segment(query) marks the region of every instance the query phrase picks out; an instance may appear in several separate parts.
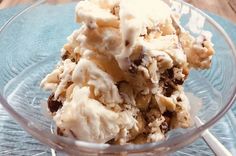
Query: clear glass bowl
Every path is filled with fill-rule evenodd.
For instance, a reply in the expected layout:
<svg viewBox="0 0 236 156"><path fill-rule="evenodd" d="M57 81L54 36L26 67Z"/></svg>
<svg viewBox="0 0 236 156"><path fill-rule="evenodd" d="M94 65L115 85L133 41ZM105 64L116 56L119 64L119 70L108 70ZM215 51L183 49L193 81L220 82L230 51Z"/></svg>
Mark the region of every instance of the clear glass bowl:
<svg viewBox="0 0 236 156"><path fill-rule="evenodd" d="M198 35L202 29L213 32L213 42L215 45L216 53L212 61L212 68L209 70L199 71L195 70L191 71L189 78L185 83L185 90L192 93L201 99L203 104L197 115L205 124L200 127L194 127L187 129L181 129L175 130L169 133L165 141L140 145L123 145L125 146L102 144L94 144L62 137L51 133L52 122L50 118L45 115L45 108L43 104L47 99L49 93L42 90L39 86L40 82L45 75L54 68L59 59L60 49L66 41L66 37L75 29L80 27L74 21L74 8L76 3L71 1L65 4L53 3L50 1L41 0L33 4L11 19L0 29L0 42L1 48L0 66L1 70L0 79L0 102L3 106L23 128L35 138L55 149L64 151L70 154L93 155L113 155L123 154L138 155L146 155L165 154L174 151L191 143L200 137L201 133L219 120L230 108L235 100L236 86L236 52L232 42L221 26L208 16L199 10L179 0L170 2L170 6L176 11L182 14L181 22L184 28L188 30L194 35Z"/></svg>

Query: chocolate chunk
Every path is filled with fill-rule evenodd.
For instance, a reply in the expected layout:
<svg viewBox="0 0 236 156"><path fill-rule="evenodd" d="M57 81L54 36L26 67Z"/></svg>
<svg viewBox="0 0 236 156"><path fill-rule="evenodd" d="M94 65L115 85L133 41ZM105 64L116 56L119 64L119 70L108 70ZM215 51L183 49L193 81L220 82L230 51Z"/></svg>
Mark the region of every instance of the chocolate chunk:
<svg viewBox="0 0 236 156"><path fill-rule="evenodd" d="M136 59L138 60L134 60L134 64L138 66L142 63L142 59Z"/></svg>
<svg viewBox="0 0 236 156"><path fill-rule="evenodd" d="M117 82L116 86L117 86L118 89L120 89L121 85L124 84L128 85L128 82L124 80Z"/></svg>
<svg viewBox="0 0 236 156"><path fill-rule="evenodd" d="M181 85L185 82L181 79L182 80L177 79L176 78L173 82L178 85Z"/></svg>
<svg viewBox="0 0 236 156"><path fill-rule="evenodd" d="M114 16L116 13L115 7L113 7L111 11L111 12Z"/></svg>
<svg viewBox="0 0 236 156"><path fill-rule="evenodd" d="M171 87L169 87L165 89L165 91L164 96L169 97L171 96L174 91L175 90Z"/></svg>
<svg viewBox="0 0 236 156"><path fill-rule="evenodd" d="M141 65L142 61L143 57L144 59L144 55L142 52L138 57L137 59L133 60L131 66L129 68L129 72L134 74L137 73L138 66Z"/></svg>
<svg viewBox="0 0 236 156"><path fill-rule="evenodd" d="M161 128L162 133L165 133L169 131L169 126L167 122L166 121L162 122L162 124L160 126L160 130Z"/></svg>
<svg viewBox="0 0 236 156"><path fill-rule="evenodd" d="M77 139L77 137L75 133L71 130L69 130L72 136Z"/></svg>
<svg viewBox="0 0 236 156"><path fill-rule="evenodd" d="M181 84L181 81L179 81L176 79L177 80L176 83L174 79L173 81L174 75L173 69L170 69L168 70L163 74L161 76L160 82L164 82L163 91L163 95L167 97L170 97L172 94L176 89L177 84Z"/></svg>
<svg viewBox="0 0 236 156"><path fill-rule="evenodd" d="M202 42L201 45L203 47L205 47L204 42Z"/></svg>
<svg viewBox="0 0 236 156"><path fill-rule="evenodd" d="M171 120L172 116L173 118L173 112L167 111L163 113L163 115L165 119L165 120L160 126L161 129L163 133L165 133L169 131L170 130Z"/></svg>
<svg viewBox="0 0 236 156"><path fill-rule="evenodd" d="M182 102L182 99L179 97L176 98L177 102Z"/></svg>
<svg viewBox="0 0 236 156"><path fill-rule="evenodd" d="M125 40L125 45L126 47L129 46L130 42L127 40Z"/></svg>
<svg viewBox="0 0 236 156"><path fill-rule="evenodd" d="M63 136L63 134L62 130L58 127L57 128L57 135L62 136Z"/></svg>
<svg viewBox="0 0 236 156"><path fill-rule="evenodd" d="M152 29L151 29L147 27L146 26L148 36L152 31Z"/></svg>
<svg viewBox="0 0 236 156"><path fill-rule="evenodd" d="M48 101L48 107L50 111L50 112L55 113L53 112L58 112L56 111L62 107L62 102L55 100L54 99L54 94L51 94L49 97L47 103Z"/></svg>
<svg viewBox="0 0 236 156"><path fill-rule="evenodd" d="M74 58L71 59L72 62L76 62L76 59Z"/></svg>
<svg viewBox="0 0 236 156"><path fill-rule="evenodd" d="M115 143L115 139L112 139L106 142L108 144L114 144Z"/></svg>
<svg viewBox="0 0 236 156"><path fill-rule="evenodd" d="M131 66L129 68L129 72L133 74L137 73L137 66L135 64L131 64Z"/></svg>
<svg viewBox="0 0 236 156"><path fill-rule="evenodd" d="M175 89L170 83L166 82L164 84L164 96L169 97L170 97L175 90Z"/></svg>
<svg viewBox="0 0 236 156"><path fill-rule="evenodd" d="M206 37L204 37L202 43L201 42L202 47L205 47L205 42L207 41Z"/></svg>
<svg viewBox="0 0 236 156"><path fill-rule="evenodd" d="M169 79L175 78L174 77L174 72L172 67L171 69L167 69L167 75Z"/></svg>
<svg viewBox="0 0 236 156"><path fill-rule="evenodd" d="M63 56L62 54L62 58L61 56L62 60L64 60L68 59L69 55L68 56L67 51Z"/></svg>
<svg viewBox="0 0 236 156"><path fill-rule="evenodd" d="M116 16L118 16L118 21L120 19L119 15L119 11L120 7L119 5L115 5L111 10L111 13Z"/></svg>
<svg viewBox="0 0 236 156"><path fill-rule="evenodd" d="M171 118L172 118L173 114L173 112L167 111L163 113L163 115L166 119L166 117Z"/></svg>
<svg viewBox="0 0 236 156"><path fill-rule="evenodd" d="M144 54L142 52L137 59L132 62L137 66L139 66L142 62L143 57L144 59Z"/></svg>
<svg viewBox="0 0 236 156"><path fill-rule="evenodd" d="M161 113L159 109L157 108L153 108L151 109L146 113L145 113L144 117L146 121L152 122L156 120L156 119L161 117Z"/></svg>

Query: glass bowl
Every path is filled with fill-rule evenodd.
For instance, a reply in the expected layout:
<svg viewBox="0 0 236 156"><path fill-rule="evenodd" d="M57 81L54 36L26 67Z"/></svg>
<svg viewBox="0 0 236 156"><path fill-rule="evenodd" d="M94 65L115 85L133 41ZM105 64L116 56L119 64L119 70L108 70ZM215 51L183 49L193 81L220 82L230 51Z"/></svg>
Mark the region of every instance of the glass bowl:
<svg viewBox="0 0 236 156"><path fill-rule="evenodd" d="M22 127L35 138L53 148L57 150L61 150L69 154L86 155L119 155L120 153L134 155L160 155L175 151L191 143L201 136L201 133L217 122L230 108L235 100L236 88L236 52L232 42L221 26L208 16L198 9L180 0L175 0L168 3L172 9L178 12L182 15L181 22L182 26L194 35L198 35L203 29L212 32L213 36L212 40L215 45L216 53L212 61L212 66L210 70L205 70L201 71L195 70L191 71L189 78L185 83L185 91L192 93L202 100L202 106L197 115L205 124L200 127L194 127L186 129L179 129L171 131L165 141L139 145L113 145L89 143L59 136L52 133L52 120L46 115L44 104L50 94L42 90L39 86L40 82L46 74L54 68L60 58L60 49L66 41L66 37L79 27L74 21L74 8L77 3L71 1L65 4L61 4L56 2L41 0L31 5L15 16L10 19L0 30L0 43L1 49L0 66L1 70L0 79L0 102L3 106Z"/></svg>

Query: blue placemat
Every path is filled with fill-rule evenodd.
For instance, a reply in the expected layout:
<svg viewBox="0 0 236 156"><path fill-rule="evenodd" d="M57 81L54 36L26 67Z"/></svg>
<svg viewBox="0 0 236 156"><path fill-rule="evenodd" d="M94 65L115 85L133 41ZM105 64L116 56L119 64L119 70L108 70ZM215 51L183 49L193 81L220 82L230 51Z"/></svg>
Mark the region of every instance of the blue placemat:
<svg viewBox="0 0 236 156"><path fill-rule="evenodd" d="M9 147L9 151L5 151L4 155L15 155L13 154L20 155L50 155L50 149L42 144L35 140L35 146L31 146L27 141L23 143L22 142L22 147L19 143L21 142L16 143L12 142L7 142L5 139L4 146L5 148ZM235 151L233 151L236 144L236 140L230 139L230 136L223 137L219 134L221 134L222 127L227 128L224 130L226 131L228 126L229 128L230 126L227 122L226 124L227 116L220 121L213 127L219 127L214 129L220 130L218 131L213 131L214 135L222 137L218 137L222 143L226 143L225 142L229 144L228 148L230 148L232 152L236 153ZM207 12L208 16L209 15L217 21L226 31L234 42L236 45L236 33L232 33L232 32L236 32L236 25L233 23L221 17L211 13ZM19 5L19 6L7 9L0 10L0 27L10 18L15 15L23 9L27 7L26 5ZM192 155L213 155L213 153L209 152L209 150L204 151L204 150L206 146L204 142L200 139L199 140L194 143L194 144L188 146L193 148L198 145L198 149L202 146L203 151L196 151L193 154L193 150L189 152ZM186 148L180 151L179 151L178 155L187 155L189 148ZM30 140L31 136L25 132L21 130L19 130L20 135L23 135ZM0 117L7 114L0 106ZM0 156L1 154L2 156L1 151L2 150L1 145L3 145L2 141L0 136ZM38 148L33 151L29 152L30 147L34 148L36 147ZM236 104L233 108L234 115L236 115ZM17 126L13 120L12 119L10 124ZM228 135L231 132L227 132ZM1 132L1 128L0 126L0 130ZM31 152L36 152L34 153Z"/></svg>

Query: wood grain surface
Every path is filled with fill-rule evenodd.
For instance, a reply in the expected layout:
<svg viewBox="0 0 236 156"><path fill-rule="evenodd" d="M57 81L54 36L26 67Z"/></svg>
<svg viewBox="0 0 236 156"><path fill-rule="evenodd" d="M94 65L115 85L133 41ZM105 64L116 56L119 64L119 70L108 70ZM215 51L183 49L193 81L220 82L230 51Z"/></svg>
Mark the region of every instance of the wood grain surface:
<svg viewBox="0 0 236 156"><path fill-rule="evenodd" d="M224 17L236 23L236 0L183 0L203 10L206 10L214 13ZM15 5L22 3L28 3L34 0L0 0L0 9L1 9L14 6ZM56 0L61 2L65 1L69 1L67 0Z"/></svg>

